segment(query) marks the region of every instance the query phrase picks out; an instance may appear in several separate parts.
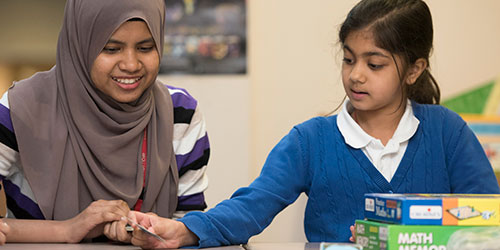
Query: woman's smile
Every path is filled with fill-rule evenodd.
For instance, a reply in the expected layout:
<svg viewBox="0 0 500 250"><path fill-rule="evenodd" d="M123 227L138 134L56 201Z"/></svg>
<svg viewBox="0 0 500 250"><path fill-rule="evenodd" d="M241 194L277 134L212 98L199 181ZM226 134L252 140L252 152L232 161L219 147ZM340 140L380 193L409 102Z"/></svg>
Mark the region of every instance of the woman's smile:
<svg viewBox="0 0 500 250"><path fill-rule="evenodd" d="M143 77L142 76L140 77L111 77L115 82L117 86L125 90L131 90L135 89L140 85L142 81L141 81Z"/></svg>

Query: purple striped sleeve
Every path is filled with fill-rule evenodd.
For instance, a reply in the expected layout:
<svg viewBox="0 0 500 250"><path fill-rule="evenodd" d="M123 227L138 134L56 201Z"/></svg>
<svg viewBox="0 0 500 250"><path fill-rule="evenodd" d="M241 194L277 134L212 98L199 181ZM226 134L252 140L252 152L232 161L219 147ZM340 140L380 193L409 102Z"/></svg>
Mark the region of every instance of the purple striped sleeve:
<svg viewBox="0 0 500 250"><path fill-rule="evenodd" d="M10 115L10 110L6 107L5 106L0 104L0 123L7 128L12 132L13 132L13 127Z"/></svg>
<svg viewBox="0 0 500 250"><path fill-rule="evenodd" d="M6 195L13 199L17 204L17 206L28 213L32 216L37 219L44 219L44 217L38 205L33 201L29 198L23 194L21 192L18 186L12 183L10 180L5 179L4 178L3 183L5 190ZM15 215L15 211L13 211L14 213Z"/></svg>
<svg viewBox="0 0 500 250"><path fill-rule="evenodd" d="M197 105L197 103L196 99L191 96L185 89L173 87L171 86L166 86L170 89L176 90L180 90L184 93L179 93L179 92L172 94L171 95L174 108L181 107L185 108L186 109L190 109L195 110Z"/></svg>
<svg viewBox="0 0 500 250"><path fill-rule="evenodd" d="M207 133L205 133L205 134L202 138L198 139L193 148L192 151L186 154L182 155L176 155L177 166L179 171L182 167L183 167L193 162L203 156L205 150L209 149L209 147L210 147Z"/></svg>
<svg viewBox="0 0 500 250"><path fill-rule="evenodd" d="M203 193L199 193L195 194L186 196L182 196L178 197L178 206L190 206L195 205L204 204L205 200L204 195Z"/></svg>
<svg viewBox="0 0 500 250"><path fill-rule="evenodd" d="M176 90L180 90L187 94L189 97L195 99L188 93L189 92L185 90L187 89L182 88L169 85L164 85L169 89Z"/></svg>

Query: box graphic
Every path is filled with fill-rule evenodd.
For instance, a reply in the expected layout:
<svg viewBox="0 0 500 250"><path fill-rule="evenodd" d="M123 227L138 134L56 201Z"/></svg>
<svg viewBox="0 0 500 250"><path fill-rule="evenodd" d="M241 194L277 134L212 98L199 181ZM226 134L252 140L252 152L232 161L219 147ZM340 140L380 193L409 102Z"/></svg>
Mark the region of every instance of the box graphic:
<svg viewBox="0 0 500 250"><path fill-rule="evenodd" d="M500 225L500 195L492 194L485 195L477 194L396 194L373 193L369 194L365 194L365 218L377 221L408 225L496 225Z"/></svg>

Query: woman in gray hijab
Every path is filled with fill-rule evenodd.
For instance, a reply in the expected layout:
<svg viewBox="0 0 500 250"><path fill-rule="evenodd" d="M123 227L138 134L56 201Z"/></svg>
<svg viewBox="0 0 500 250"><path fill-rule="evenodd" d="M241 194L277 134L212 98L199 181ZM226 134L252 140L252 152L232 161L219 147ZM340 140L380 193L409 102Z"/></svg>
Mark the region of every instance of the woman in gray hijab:
<svg viewBox="0 0 500 250"><path fill-rule="evenodd" d="M164 26L164 0L67 0L63 24L59 37L56 66L46 72L41 72L12 86L0 101L0 174L5 188L8 212L5 221L8 225L7 242L29 241L34 242L79 242L83 239L104 235L113 240L129 242L131 237L125 230L126 221L122 218L131 210L156 213L167 218L180 215L187 210L201 210L206 207L203 192L207 186L205 171L210 151L203 118L194 99L184 90L164 85L156 80L163 48Z"/></svg>

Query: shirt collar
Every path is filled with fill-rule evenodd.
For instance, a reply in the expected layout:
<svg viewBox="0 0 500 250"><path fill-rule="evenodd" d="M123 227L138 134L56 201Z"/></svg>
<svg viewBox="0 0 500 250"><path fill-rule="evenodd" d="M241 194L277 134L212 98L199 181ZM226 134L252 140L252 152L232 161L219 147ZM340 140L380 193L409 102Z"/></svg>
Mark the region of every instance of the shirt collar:
<svg viewBox="0 0 500 250"><path fill-rule="evenodd" d="M408 99L405 111L392 138L392 140L394 140L399 143L404 142L410 139L415 133L418 128L419 122L419 120L415 117L411 103Z"/></svg>
<svg viewBox="0 0 500 250"><path fill-rule="evenodd" d="M337 121L338 127L347 144L354 148L365 148L371 141L378 140L367 134L354 120L351 115L353 108L347 98L342 107L342 111L338 114ZM407 105L405 111L391 140L400 143L407 141L415 134L419 124L419 120L415 116L413 112L412 106L410 101L407 101Z"/></svg>
<svg viewBox="0 0 500 250"><path fill-rule="evenodd" d="M341 112L339 114L337 118L338 127L347 144L354 148L362 148L366 146L373 138L364 131L361 128L353 119L350 114L353 109L348 99L346 99L342 106Z"/></svg>

